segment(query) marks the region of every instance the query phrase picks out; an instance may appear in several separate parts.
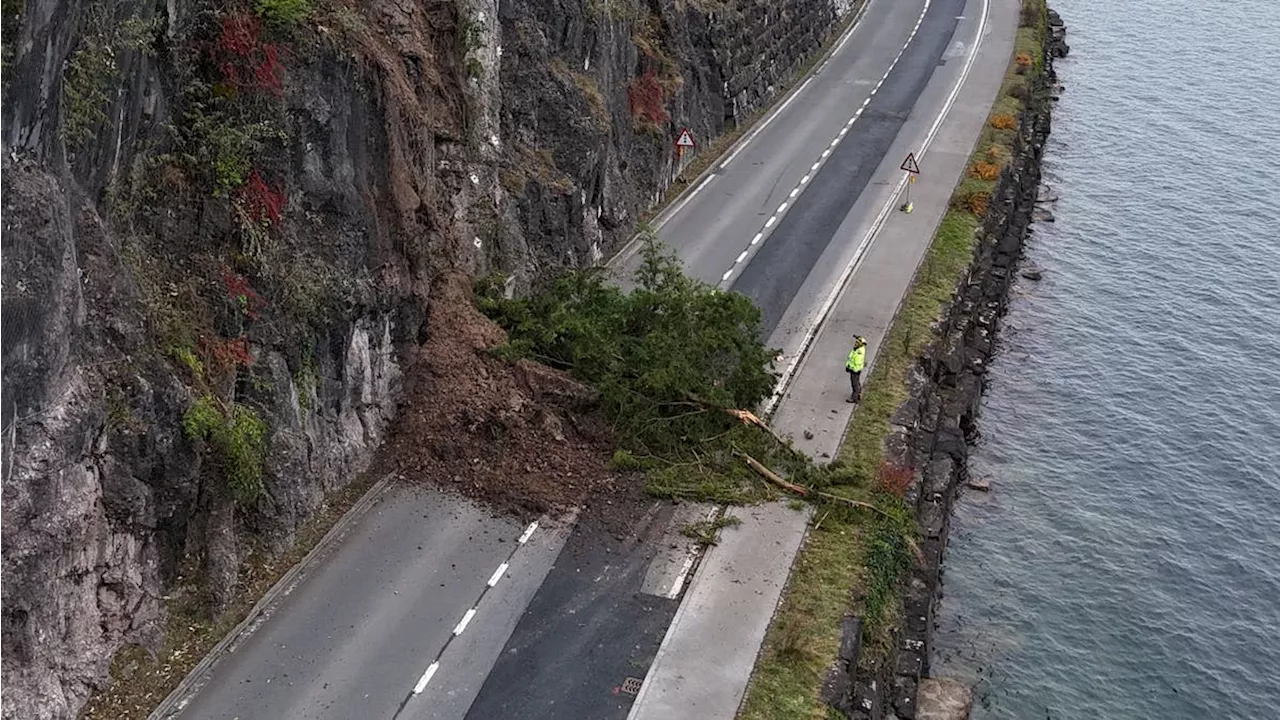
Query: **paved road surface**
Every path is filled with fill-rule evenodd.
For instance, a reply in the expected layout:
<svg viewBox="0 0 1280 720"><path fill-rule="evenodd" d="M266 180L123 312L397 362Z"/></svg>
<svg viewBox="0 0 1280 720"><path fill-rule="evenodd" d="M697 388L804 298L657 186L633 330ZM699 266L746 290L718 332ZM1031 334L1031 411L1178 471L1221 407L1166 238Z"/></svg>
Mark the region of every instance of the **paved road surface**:
<svg viewBox="0 0 1280 720"><path fill-rule="evenodd" d="M898 305L925 251L985 122L1011 54L1019 0L968 0L952 46L941 57L945 63L923 90L915 108L875 170L873 181L844 216L771 338L792 353L828 298L835 301L773 416L772 426L818 460L836 453L852 411L843 365L853 333L867 335L872 364ZM736 714L759 643L741 643L740 635L762 638L781 593L770 593L768 610L743 604L735 593L743 583L752 581L760 570L741 561L744 554L772 550L774 555L790 553L774 564L789 567L805 528L805 520L778 508L776 523L755 528L752 533L723 532L720 544L707 551L695 581L667 635L630 715L633 720L731 720ZM897 212L899 164L909 151L917 154L925 174L912 193L917 209L910 215ZM938 110L946 106L968 66L969 72L944 124L938 123ZM849 283L835 296L847 267L852 269ZM985 37L977 52L971 52L979 32ZM726 639L725 626L737 627L737 634Z"/></svg>
<svg viewBox="0 0 1280 720"><path fill-rule="evenodd" d="M621 537L570 518L544 518L530 535L526 523L490 514L460 498L423 488L394 487L274 605L264 620L209 671L195 696L184 698L183 718L579 718L625 718L676 611L696 555L678 527L706 513L706 508L657 503ZM870 224L876 212L867 198L887 192L886 151L916 114L935 116L945 97L928 82L935 68L956 56L956 17L982 4L977 0L896 0L872 0L862 21L814 76L662 224L661 236L678 250L692 275L730 285L761 301L774 339L791 352L855 246L851 233ZM725 577L710 565L699 570L699 576Z"/></svg>

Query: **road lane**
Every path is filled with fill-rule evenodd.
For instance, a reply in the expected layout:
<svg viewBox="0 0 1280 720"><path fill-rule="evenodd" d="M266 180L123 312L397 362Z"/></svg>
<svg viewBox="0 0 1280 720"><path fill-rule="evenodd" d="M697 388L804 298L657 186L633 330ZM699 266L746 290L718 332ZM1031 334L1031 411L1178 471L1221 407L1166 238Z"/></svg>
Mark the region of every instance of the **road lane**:
<svg viewBox="0 0 1280 720"><path fill-rule="evenodd" d="M428 683L422 684L420 693L409 697L398 717L404 720L460 720L464 718L525 610L552 568L572 531L572 525L566 520L555 526L540 528L528 540L528 552L517 552L490 579L490 587L476 606L474 615L463 633L452 639L432 663L435 667Z"/></svg>
<svg viewBox="0 0 1280 720"><path fill-rule="evenodd" d="M813 175L812 165L868 97L905 44L925 5L925 0L871 0L862 18L823 66L753 138L726 162L717 165L715 174L695 196L665 221L659 230L661 239L679 254L687 274L715 284L778 207L806 175ZM632 247L611 263L627 277L639 262Z"/></svg>
<svg viewBox="0 0 1280 720"><path fill-rule="evenodd" d="M622 689L628 678L642 679L679 604L677 599L644 592L653 560L664 561L659 551L680 528L674 524L674 508L669 502L655 501L629 534L619 537L605 527L580 527L569 540L555 566L528 607L466 717L470 720L517 718L524 720L557 720L579 718L624 720L634 698Z"/></svg>
<svg viewBox="0 0 1280 720"><path fill-rule="evenodd" d="M495 515L469 501L431 488L400 485L391 489L356 522L344 541L323 557L236 648L211 668L206 684L184 705L180 718L391 718L426 666L443 648L467 610L474 606L497 568L514 557L526 563L518 548L530 556L539 555L544 576L558 550L557 545L520 547L517 540L528 526L514 517ZM499 648L506 636L492 641ZM499 583L496 592L508 590Z"/></svg>
<svg viewBox="0 0 1280 720"><path fill-rule="evenodd" d="M947 200L966 167L969 152L980 135L1012 51L1018 16L1018 0L967 0L955 39L943 55L944 69L933 74L887 154L880 159L870 184L843 218L770 340L804 329L854 261L851 283L835 296L834 306L771 421L777 431L796 438L797 445L818 460L835 454L854 407L844 401L848 391L843 366L852 332L866 333L875 354L947 205ZM718 545L707 553L643 685L628 720L730 720L736 716L762 638L781 597L780 587L762 587L755 603L743 603L736 594L747 583L758 580L759 569L739 558L761 556L754 546L786 548L787 556L772 558L773 568L790 566L808 522L779 512L779 522L748 534L724 532ZM918 153L926 176L917 185L915 213L882 212L895 206L900 161L910 149Z"/></svg>
<svg viewBox="0 0 1280 720"><path fill-rule="evenodd" d="M849 132L831 151L828 160L778 223L776 228L730 287L750 297L761 310L765 337L773 333L791 302L875 172L929 82L951 40L966 0L932 0L913 38Z"/></svg>

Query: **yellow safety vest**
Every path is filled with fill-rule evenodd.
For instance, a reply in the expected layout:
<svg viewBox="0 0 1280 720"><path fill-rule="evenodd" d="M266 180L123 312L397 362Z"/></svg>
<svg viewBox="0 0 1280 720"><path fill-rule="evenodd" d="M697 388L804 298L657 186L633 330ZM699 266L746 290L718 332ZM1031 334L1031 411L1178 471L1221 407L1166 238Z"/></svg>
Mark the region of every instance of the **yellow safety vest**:
<svg viewBox="0 0 1280 720"><path fill-rule="evenodd" d="M855 372L861 372L865 364L865 358L866 346L862 345L851 350L848 356L846 367L847 370Z"/></svg>

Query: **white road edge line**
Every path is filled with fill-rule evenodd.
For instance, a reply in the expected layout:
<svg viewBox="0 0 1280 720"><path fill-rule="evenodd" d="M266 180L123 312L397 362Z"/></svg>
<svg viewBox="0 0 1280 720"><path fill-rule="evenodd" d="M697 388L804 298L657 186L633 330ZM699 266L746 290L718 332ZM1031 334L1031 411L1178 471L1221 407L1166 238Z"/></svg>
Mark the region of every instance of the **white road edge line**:
<svg viewBox="0 0 1280 720"><path fill-rule="evenodd" d="M518 544L525 544L530 538L539 525L535 520L528 527L518 539Z"/></svg>
<svg viewBox="0 0 1280 720"><path fill-rule="evenodd" d="M418 681L413 690L413 695L420 695L434 675L438 671L439 665L438 661L430 664Z"/></svg>
<svg viewBox="0 0 1280 720"><path fill-rule="evenodd" d="M498 566L498 567L487 583L488 588L494 588L509 568L509 563L504 562Z"/></svg>
<svg viewBox="0 0 1280 720"><path fill-rule="evenodd" d="M907 182L904 176L897 184L854 254L853 260L846 268L821 307L816 319L807 330L800 349L791 360L781 376L775 390L762 410L762 416L768 417L776 407L818 332L846 287L854 272L860 264L868 245L880 231ZM983 0L983 10L970 52L960 76L931 127L916 157L923 158L965 83L974 63L983 39L989 11L990 0Z"/></svg>
<svg viewBox="0 0 1280 720"><path fill-rule="evenodd" d="M467 610L463 617L453 631L453 635L458 636L462 634L471 620L473 619L477 611L475 607L474 607Z"/></svg>

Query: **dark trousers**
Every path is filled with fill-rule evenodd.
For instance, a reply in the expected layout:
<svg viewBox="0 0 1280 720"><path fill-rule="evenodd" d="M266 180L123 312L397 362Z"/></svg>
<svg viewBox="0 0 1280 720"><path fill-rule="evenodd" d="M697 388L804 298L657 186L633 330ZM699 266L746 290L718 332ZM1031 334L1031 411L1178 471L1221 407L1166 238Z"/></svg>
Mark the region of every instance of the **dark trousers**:
<svg viewBox="0 0 1280 720"><path fill-rule="evenodd" d="M860 400L861 391L860 384L860 371L846 370L850 378L852 395L850 396L856 401Z"/></svg>

